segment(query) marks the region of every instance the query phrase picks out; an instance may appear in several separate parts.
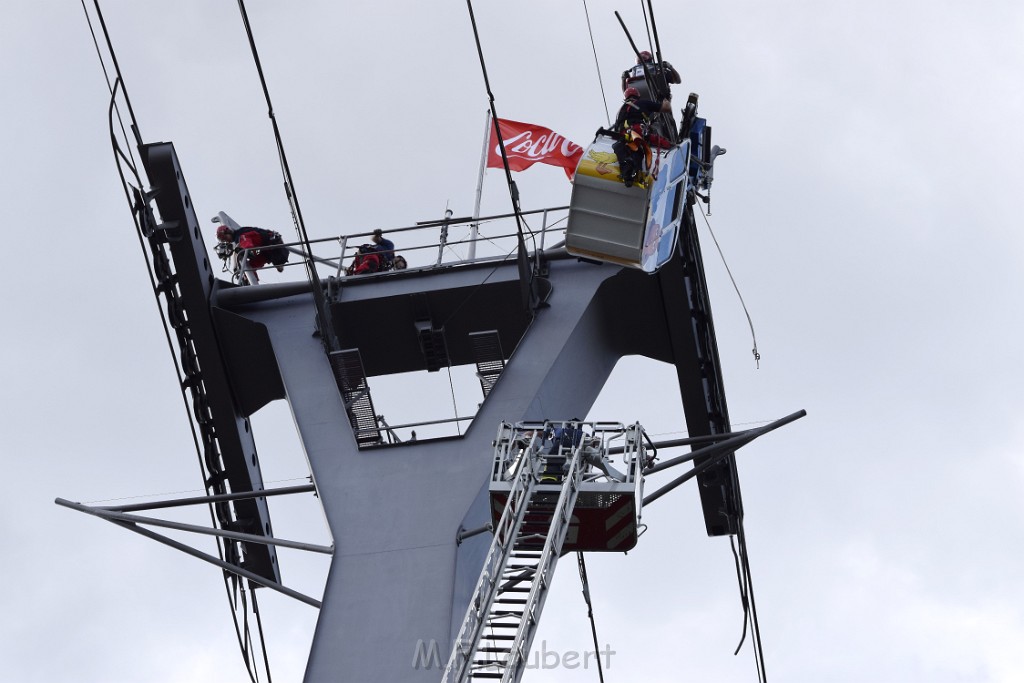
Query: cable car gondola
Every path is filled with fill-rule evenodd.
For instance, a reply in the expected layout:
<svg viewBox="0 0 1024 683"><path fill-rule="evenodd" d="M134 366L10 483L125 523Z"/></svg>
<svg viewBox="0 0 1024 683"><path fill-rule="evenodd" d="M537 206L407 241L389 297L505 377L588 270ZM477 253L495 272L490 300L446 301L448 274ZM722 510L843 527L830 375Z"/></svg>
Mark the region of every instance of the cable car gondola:
<svg viewBox="0 0 1024 683"><path fill-rule="evenodd" d="M718 147L710 148L710 129L704 119L695 117L696 96L691 95L692 108L688 104L684 125L689 135L670 148L653 148L649 181L626 187L622 180L617 159L612 147L616 139L611 131L600 130L578 164L574 177L566 234L566 249L571 255L640 269L647 273L655 273L674 254L684 207L690 191L709 190L711 183L714 158L726 151Z"/></svg>

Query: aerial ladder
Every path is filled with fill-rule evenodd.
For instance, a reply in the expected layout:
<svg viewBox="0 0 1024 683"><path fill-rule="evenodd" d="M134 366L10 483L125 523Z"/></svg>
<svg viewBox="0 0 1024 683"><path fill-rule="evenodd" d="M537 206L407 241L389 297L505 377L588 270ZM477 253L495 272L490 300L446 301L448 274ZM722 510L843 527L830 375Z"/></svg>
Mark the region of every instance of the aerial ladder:
<svg viewBox="0 0 1024 683"><path fill-rule="evenodd" d="M593 514L623 517L621 510L628 512L626 533L636 534L642 469L646 460L639 425L603 424L603 428L585 432L585 423L573 422L501 425L496 443L491 489L492 511L501 505L501 515L493 525L493 539L442 679L443 683L457 683L488 679L511 683L520 681L559 557L593 538L580 532L580 518L573 513L582 496L591 498L586 504ZM597 435L603 433L625 437L626 473L610 467L607 439ZM632 505L613 507L608 504L610 498L630 497ZM610 528L603 521L595 526Z"/></svg>

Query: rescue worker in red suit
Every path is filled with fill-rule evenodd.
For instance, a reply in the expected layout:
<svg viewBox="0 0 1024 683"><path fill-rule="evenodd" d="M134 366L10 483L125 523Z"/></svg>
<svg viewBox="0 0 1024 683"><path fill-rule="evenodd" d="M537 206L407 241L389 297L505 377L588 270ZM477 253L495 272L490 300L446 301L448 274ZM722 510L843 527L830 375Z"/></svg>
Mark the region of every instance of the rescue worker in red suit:
<svg viewBox="0 0 1024 683"><path fill-rule="evenodd" d="M363 244L358 248L357 252L353 258L353 262L346 270L346 275L355 275L378 272L383 267L382 258L375 245Z"/></svg>
<svg viewBox="0 0 1024 683"><path fill-rule="evenodd" d="M220 242L234 245L234 268L236 272L241 271L250 284L258 284L259 279L256 270L266 265L271 261L269 250L261 249L270 245L276 232L253 227L243 227L236 230L222 224L217 230L217 237ZM242 264L238 260L245 254L246 261ZM278 271L283 271L283 265L276 264Z"/></svg>
<svg viewBox="0 0 1024 683"><path fill-rule="evenodd" d="M383 236L383 230L378 228L372 232L372 244L364 244L359 247L352 263L346 271L348 275L362 274L394 269L399 270L404 269L407 265L404 258L396 256L394 243Z"/></svg>
<svg viewBox="0 0 1024 683"><path fill-rule="evenodd" d="M630 187L638 180L642 185L646 178L645 165L649 170L651 159L650 145L666 147L670 146L669 141L649 131L650 115L658 113L671 113L671 103L669 99L663 99L656 101L641 98L636 88L631 87L626 89L624 102L618 113L613 129L619 136L613 146L619 165L621 177L625 186Z"/></svg>

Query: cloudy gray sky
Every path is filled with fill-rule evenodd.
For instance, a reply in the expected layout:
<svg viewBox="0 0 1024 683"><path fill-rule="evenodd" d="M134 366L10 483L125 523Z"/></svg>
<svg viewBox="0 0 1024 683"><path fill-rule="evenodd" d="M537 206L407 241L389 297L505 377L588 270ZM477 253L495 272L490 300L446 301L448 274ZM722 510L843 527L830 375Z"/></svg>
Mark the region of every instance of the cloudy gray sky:
<svg viewBox="0 0 1024 683"><path fill-rule="evenodd" d="M736 427L759 424L805 407L808 417L745 448L739 456L757 600L769 679L779 681L962 681L1004 683L1024 680L1021 488L1024 483L1020 340L1024 250L1019 205L1024 149L1024 9L1016 2L739 2L656 4L662 49L684 77L676 93L695 91L725 155L718 163L710 221L754 322L762 361L755 369L746 318L704 224L699 218L731 415ZM172 366L110 149L105 84L80 4L43 0L5 5L0 26L0 80L4 88L0 205L6 229L3 293L3 464L0 654L6 681L246 681L217 570L115 527L53 505L55 496L90 502L150 494L197 494L201 482ZM272 3L252 0L248 6L309 232L317 238L472 211L486 100L464 2ZM175 142L200 218L225 211L241 221L291 231L271 131L235 2L106 0L104 10L145 140ZM685 487L647 510L648 533L629 556L592 556L589 565L599 635L615 652L607 681L756 681L749 644L734 658L742 621L729 544L705 536L695 490ZM500 116L546 125L583 144L606 119L581 2L522 1L475 7ZM591 417L642 422L652 434L675 434L682 425L670 370L650 362L622 361ZM315 611L277 595L260 595L276 681L301 679ZM253 419L266 480L284 485L309 475L286 408L275 404ZM564 562L537 641L561 651L591 647L575 568ZM640 4L589 0L604 85L615 113L618 73L633 60L612 12L641 32ZM275 502L272 512L280 536L324 543L330 539L312 499ZM525 209L567 204L570 187L558 169L535 168L517 177ZM281 553L288 583L315 594L327 568L325 560ZM509 209L500 174L488 174L484 213ZM531 673L530 681L592 681L594 669Z"/></svg>

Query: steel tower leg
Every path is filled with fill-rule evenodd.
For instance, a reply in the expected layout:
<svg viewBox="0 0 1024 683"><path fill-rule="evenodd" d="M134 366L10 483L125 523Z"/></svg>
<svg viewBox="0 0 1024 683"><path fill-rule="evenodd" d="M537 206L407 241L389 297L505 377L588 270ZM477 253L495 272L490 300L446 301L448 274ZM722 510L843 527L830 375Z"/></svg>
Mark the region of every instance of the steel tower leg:
<svg viewBox="0 0 1024 683"><path fill-rule="evenodd" d="M267 326L292 410L336 545L306 673L306 681L347 681L393 683L439 680L453 640L452 622L461 620L467 603L452 596L467 596L473 589L456 583L476 580L490 536L485 534L457 545L456 538L463 521L468 529L486 523L487 507L477 504L488 478L494 429L500 422L586 414L620 355L605 341L604 308L597 299L598 288L619 269L564 261L551 263L550 276L553 288L549 307L541 310L462 439L417 442L386 449L359 451L322 346L310 333L313 310L312 297L291 297L276 304L247 311L246 316ZM487 273L467 272L463 286ZM479 520L466 519L470 509L481 511Z"/></svg>

